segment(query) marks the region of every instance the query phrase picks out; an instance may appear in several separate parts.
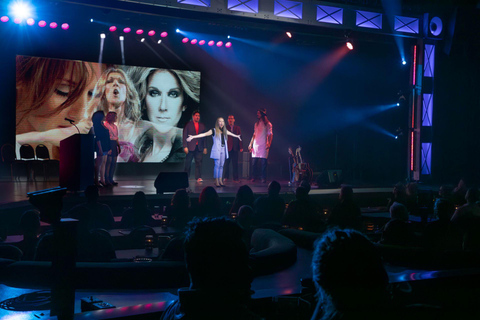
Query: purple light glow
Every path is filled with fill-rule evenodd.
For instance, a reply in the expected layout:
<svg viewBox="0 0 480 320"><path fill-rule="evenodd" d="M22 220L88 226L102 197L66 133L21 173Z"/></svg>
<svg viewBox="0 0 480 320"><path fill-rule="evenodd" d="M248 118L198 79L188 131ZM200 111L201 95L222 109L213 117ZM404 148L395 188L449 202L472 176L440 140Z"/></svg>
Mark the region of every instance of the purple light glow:
<svg viewBox="0 0 480 320"><path fill-rule="evenodd" d="M46 21L42 20L43 21L39 21L38 25L40 26L38 27L45 27L47 25Z"/></svg>
<svg viewBox="0 0 480 320"><path fill-rule="evenodd" d="M229 48L233 45L232 44L231 42L227 42L225 45L225 47Z"/></svg>
<svg viewBox="0 0 480 320"><path fill-rule="evenodd" d="M50 22L50 28L55 29L53 28L57 28L58 24L56 22L52 22L51 24Z"/></svg>
<svg viewBox="0 0 480 320"><path fill-rule="evenodd" d="M29 18L28 20L27 18L27 23L30 27L31 26L35 24L35 20L33 18Z"/></svg>
<svg viewBox="0 0 480 320"><path fill-rule="evenodd" d="M123 32L126 33L130 33L131 32L131 28L127 27L123 29Z"/></svg>
<svg viewBox="0 0 480 320"><path fill-rule="evenodd" d="M8 22L9 21L9 17L7 16L2 16L0 19L0 21L4 22Z"/></svg>
<svg viewBox="0 0 480 320"><path fill-rule="evenodd" d="M209 41L208 44L209 46L213 46L215 44L213 40Z"/></svg>
<svg viewBox="0 0 480 320"><path fill-rule="evenodd" d="M16 18L13 20L15 24L20 24L22 21L22 19L18 18Z"/></svg>
<svg viewBox="0 0 480 320"><path fill-rule="evenodd" d="M138 29L136 32L136 34L140 35L141 33L142 35L144 31L142 29Z"/></svg>
<svg viewBox="0 0 480 320"><path fill-rule="evenodd" d="M206 41L204 40L200 40L199 43L199 45L204 45Z"/></svg>
<svg viewBox="0 0 480 320"><path fill-rule="evenodd" d="M165 32L163 32L159 35L163 38L167 37L168 35L168 33L164 31Z"/></svg>
<svg viewBox="0 0 480 320"><path fill-rule="evenodd" d="M185 38L182 39L183 44L184 43L186 43L190 40L189 39L185 37Z"/></svg>
<svg viewBox="0 0 480 320"><path fill-rule="evenodd" d="M67 23L63 23L61 27L62 27L63 30L68 30L69 29L69 25Z"/></svg>
<svg viewBox="0 0 480 320"><path fill-rule="evenodd" d="M149 36L154 36L155 35L155 31L154 30L150 30L148 33Z"/></svg>
<svg viewBox="0 0 480 320"><path fill-rule="evenodd" d="M199 41L197 39L193 39L192 41L191 39L191 44L194 45Z"/></svg>
<svg viewBox="0 0 480 320"><path fill-rule="evenodd" d="M111 26L110 28L109 26L109 31L114 32L118 29L117 28L116 26Z"/></svg>
<svg viewBox="0 0 480 320"><path fill-rule="evenodd" d="M218 46L216 47L220 47L223 46L223 42L222 41L218 41L216 45Z"/></svg>

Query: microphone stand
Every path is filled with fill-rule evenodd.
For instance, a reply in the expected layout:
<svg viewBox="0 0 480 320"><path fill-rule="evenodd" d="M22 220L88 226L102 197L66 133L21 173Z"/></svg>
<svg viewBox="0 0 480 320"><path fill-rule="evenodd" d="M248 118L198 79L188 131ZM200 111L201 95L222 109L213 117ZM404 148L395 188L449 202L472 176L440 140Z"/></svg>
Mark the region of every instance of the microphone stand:
<svg viewBox="0 0 480 320"><path fill-rule="evenodd" d="M78 133L79 135L80 133L79 128L75 125L74 121L72 121L66 120L69 122L77 129Z"/></svg>

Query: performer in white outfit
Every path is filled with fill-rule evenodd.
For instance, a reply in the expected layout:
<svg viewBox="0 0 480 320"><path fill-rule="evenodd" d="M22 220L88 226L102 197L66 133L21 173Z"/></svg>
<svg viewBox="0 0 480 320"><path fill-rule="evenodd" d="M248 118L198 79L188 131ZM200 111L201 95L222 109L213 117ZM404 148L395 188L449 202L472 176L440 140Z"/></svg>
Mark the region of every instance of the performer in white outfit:
<svg viewBox="0 0 480 320"><path fill-rule="evenodd" d="M266 183L266 176L267 160L269 152L273 137L272 124L267 118L266 109L259 109L257 112L257 116L258 120L254 126L254 133L251 140L248 148L252 153L252 161L250 175L251 181L255 182L259 175L256 169L259 162L261 163L261 179L262 183Z"/></svg>

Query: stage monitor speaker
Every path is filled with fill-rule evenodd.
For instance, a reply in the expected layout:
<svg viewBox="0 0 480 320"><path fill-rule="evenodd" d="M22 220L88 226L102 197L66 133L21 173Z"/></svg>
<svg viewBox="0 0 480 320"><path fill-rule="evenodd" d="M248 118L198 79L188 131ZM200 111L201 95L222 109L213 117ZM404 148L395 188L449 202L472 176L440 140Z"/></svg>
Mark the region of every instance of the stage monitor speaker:
<svg viewBox="0 0 480 320"><path fill-rule="evenodd" d="M342 182L342 170L336 170L330 170L322 171L318 177L317 177L316 181L319 188L339 188Z"/></svg>
<svg viewBox="0 0 480 320"><path fill-rule="evenodd" d="M161 194L165 192L174 192L179 189L185 189L189 187L188 174L185 172L160 172L157 177L154 184L155 188L156 188L157 194Z"/></svg>
<svg viewBox="0 0 480 320"><path fill-rule="evenodd" d="M444 22L442 21L446 20L442 17L442 18L427 13L425 14L424 15L424 34L426 38L431 39L443 39Z"/></svg>

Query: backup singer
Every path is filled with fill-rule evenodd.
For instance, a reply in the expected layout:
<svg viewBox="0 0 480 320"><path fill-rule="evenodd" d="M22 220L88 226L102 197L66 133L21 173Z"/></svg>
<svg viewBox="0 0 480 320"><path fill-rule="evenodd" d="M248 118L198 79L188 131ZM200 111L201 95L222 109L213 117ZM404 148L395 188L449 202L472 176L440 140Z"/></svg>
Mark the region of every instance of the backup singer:
<svg viewBox="0 0 480 320"><path fill-rule="evenodd" d="M262 183L266 183L266 176L267 160L269 152L273 137L272 124L268 119L266 109L259 109L257 112L257 121L254 126L254 133L251 140L249 145L248 150L252 152L252 162L250 176L252 182L255 182L257 177L259 176L256 168L259 162L261 163L261 179Z"/></svg>

